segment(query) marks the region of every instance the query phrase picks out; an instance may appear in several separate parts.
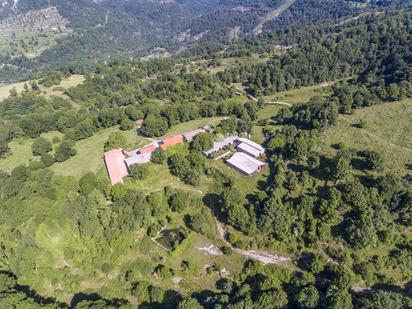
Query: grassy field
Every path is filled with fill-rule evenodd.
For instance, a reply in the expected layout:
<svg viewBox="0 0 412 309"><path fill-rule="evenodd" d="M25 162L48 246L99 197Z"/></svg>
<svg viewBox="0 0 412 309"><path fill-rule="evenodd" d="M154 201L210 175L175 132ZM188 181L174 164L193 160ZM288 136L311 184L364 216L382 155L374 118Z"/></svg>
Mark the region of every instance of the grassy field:
<svg viewBox="0 0 412 309"><path fill-rule="evenodd" d="M269 122L271 117L272 118L278 113L280 106L272 104L273 105L266 105L263 109L259 110L259 111L257 115L257 121L267 120ZM262 126L255 124L252 129L251 135L251 139L254 141L258 143L262 143L264 139L263 130L265 126Z"/></svg>
<svg viewBox="0 0 412 309"><path fill-rule="evenodd" d="M46 97L54 96L58 96L68 98L63 92L55 89L57 87L61 87L65 89L70 89L68 88L74 87L82 83L85 79L83 75L72 75L67 78L62 80L60 84L56 86L57 85L50 87L46 87L39 85L40 90L42 95ZM30 85L31 80L30 81L22 82L10 84L0 84L0 101L6 98L10 95L10 91L15 87L18 93L22 93L24 89L24 84Z"/></svg>
<svg viewBox="0 0 412 309"><path fill-rule="evenodd" d="M281 92L277 93L276 95L268 96L264 97L265 101L280 101L285 102L290 104L294 104L302 102L306 102L315 95L319 95L328 94L329 92L328 88L323 84L321 85L312 86Z"/></svg>
<svg viewBox="0 0 412 309"><path fill-rule="evenodd" d="M218 66L208 68L207 70L212 73L222 72L227 69L233 68L243 64L251 64L251 65L264 63L270 58L268 57L261 57L260 55L254 54L252 56L248 57L239 57L225 58L220 60L220 65ZM196 62L197 65L205 65L208 61L202 60Z"/></svg>
<svg viewBox="0 0 412 309"><path fill-rule="evenodd" d="M10 95L10 90L13 90L11 89L16 88L17 92L19 93L23 92L24 88L24 84L29 83L25 82L18 82L20 83L6 84L0 84L0 101L6 98Z"/></svg>
<svg viewBox="0 0 412 309"><path fill-rule="evenodd" d="M69 176L80 176L87 172L92 172L101 174L105 173L104 165L102 157L104 144L111 133L120 131L116 127L101 130L89 138L76 142L75 147L77 151L77 155L62 163L56 163L50 168L58 174ZM9 171L19 165L27 163L36 159L32 156L31 147L34 139L26 138L20 138L12 141L9 145L11 152L6 158L0 160L0 169ZM171 128L166 135L180 134L198 128L207 124L216 125L221 121L222 117L207 118L199 119L177 125ZM151 141L142 137L137 135L134 129L133 130L122 132L125 136L129 143L126 149L132 150L150 143ZM50 141L56 136L60 137L63 135L55 131L41 135Z"/></svg>
<svg viewBox="0 0 412 309"><path fill-rule="evenodd" d="M197 129L206 125L210 125L215 126L220 123L220 121L225 117L213 117L211 118L203 118L179 124L174 126L170 128L166 135L180 134L191 131Z"/></svg>
<svg viewBox="0 0 412 309"><path fill-rule="evenodd" d="M383 154L385 158L385 164L389 170L404 174L407 164L412 164L412 98L398 102L382 104L362 109L356 110L353 115L346 115L341 117L337 126L331 128L324 133L321 138L327 152L335 152L332 145L343 142L351 148L358 150L363 150L368 149L377 151ZM366 126L363 128L356 127L360 120L366 121Z"/></svg>
<svg viewBox="0 0 412 309"><path fill-rule="evenodd" d="M37 160L37 158L33 157L31 147L34 139L26 138L20 138L16 139L9 143L10 151L6 158L0 160L0 169L7 171L11 171L11 170L19 165L29 163L34 160ZM51 132L40 135L45 138L52 143L52 139L57 136L57 137L61 138L62 134L58 132Z"/></svg>
<svg viewBox="0 0 412 309"><path fill-rule="evenodd" d="M119 131L117 127L113 127L99 131L91 137L77 142L76 145L77 155L62 163L56 163L50 168L54 171L59 174L67 176L80 176L88 172L98 173L100 175L105 175L106 171L105 171L103 159L104 145L111 133ZM121 133L124 134L131 145L140 145L142 146L150 142L136 134L135 130L132 130Z"/></svg>

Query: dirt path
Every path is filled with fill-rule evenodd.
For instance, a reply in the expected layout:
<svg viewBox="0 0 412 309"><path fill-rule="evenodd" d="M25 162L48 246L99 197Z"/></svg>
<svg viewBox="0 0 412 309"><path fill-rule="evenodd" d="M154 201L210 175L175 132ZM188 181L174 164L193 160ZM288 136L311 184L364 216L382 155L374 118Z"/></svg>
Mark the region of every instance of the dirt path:
<svg viewBox="0 0 412 309"><path fill-rule="evenodd" d="M240 255L246 256L246 257L257 260L265 264L275 264L283 266L286 266L286 263L290 262L291 258L290 257L282 256L262 251L248 250L244 250L234 247L227 239L227 232L224 225L216 220L219 234L223 242L235 252Z"/></svg>
<svg viewBox="0 0 412 309"><path fill-rule="evenodd" d="M284 102L278 101L274 101L276 102L268 102L265 104L270 104L283 105L288 107L292 107L292 104Z"/></svg>
<svg viewBox="0 0 412 309"><path fill-rule="evenodd" d="M235 252L240 255L262 262L264 264L275 264L279 266L294 270L303 271L296 267L295 267L290 263L292 259L291 257L283 256L263 251L248 250L244 250L234 247L227 239L227 232L224 224L216 220L219 235L223 242ZM380 290L386 290L372 287L365 287L354 285L350 287L351 291L357 294L366 294ZM199 250L207 253L214 256L223 255L223 252L218 248L212 244L207 247L198 248ZM401 293L406 296L411 297L412 295L412 287L394 287L386 289ZM328 257L328 262L337 265L339 263L329 258ZM326 282L330 282L331 280L319 277L317 278Z"/></svg>
<svg viewBox="0 0 412 309"><path fill-rule="evenodd" d="M214 256L219 256L223 255L223 253L219 248L212 244L206 247L198 247L197 249L199 250L207 253Z"/></svg>
<svg viewBox="0 0 412 309"><path fill-rule="evenodd" d="M243 89L238 87L236 87L236 89L244 94L249 98L256 102L260 101L255 97L247 92ZM265 104L273 104L282 105L290 107L293 105L291 104L286 102L278 101L271 101L273 102L268 102Z"/></svg>
<svg viewBox="0 0 412 309"><path fill-rule="evenodd" d="M249 98L256 102L258 102L258 99L247 92L243 89L238 87L236 87L236 91L237 90L243 93Z"/></svg>

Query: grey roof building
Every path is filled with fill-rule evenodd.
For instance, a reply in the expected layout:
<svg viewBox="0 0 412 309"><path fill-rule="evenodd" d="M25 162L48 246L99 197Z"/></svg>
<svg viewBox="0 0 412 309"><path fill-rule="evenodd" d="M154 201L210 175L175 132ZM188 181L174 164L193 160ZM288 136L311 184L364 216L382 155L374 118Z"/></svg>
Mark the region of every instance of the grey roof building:
<svg viewBox="0 0 412 309"><path fill-rule="evenodd" d="M227 146L233 144L239 140L239 137L235 135L233 135L224 139L223 141L219 142L214 142L213 144L213 148L207 151L202 152L207 156L211 156L210 155L221 150Z"/></svg>
<svg viewBox="0 0 412 309"><path fill-rule="evenodd" d="M242 152L236 152L231 158L226 161L226 163L245 174L250 176L260 172L265 165L266 164Z"/></svg>
<svg viewBox="0 0 412 309"><path fill-rule="evenodd" d="M147 152L149 153L140 154L136 154L124 160L128 168L130 168L131 165L137 164L141 164L150 162L151 157L152 153L151 153Z"/></svg>
<svg viewBox="0 0 412 309"><path fill-rule="evenodd" d="M261 153L261 155L263 155L265 151L265 148L261 145L250 140L251 139L243 138L239 138L239 141L242 143L244 143L260 151Z"/></svg>
<svg viewBox="0 0 412 309"><path fill-rule="evenodd" d="M262 154L261 151L245 143L238 144L237 151L245 153L255 158L257 158Z"/></svg>

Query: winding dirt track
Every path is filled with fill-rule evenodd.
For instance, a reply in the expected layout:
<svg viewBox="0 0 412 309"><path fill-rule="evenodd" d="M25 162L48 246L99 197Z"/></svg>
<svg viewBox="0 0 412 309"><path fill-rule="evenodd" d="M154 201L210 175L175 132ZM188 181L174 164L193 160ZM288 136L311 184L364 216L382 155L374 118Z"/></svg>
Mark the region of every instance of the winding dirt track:
<svg viewBox="0 0 412 309"><path fill-rule="evenodd" d="M246 256L246 257L257 260L265 264L275 264L283 266L286 266L286 263L290 262L291 258L290 257L282 256L275 254L264 252L252 250L244 250L234 247L227 239L227 232L224 225L217 221L217 225L219 234L223 242L235 252L240 255Z"/></svg>

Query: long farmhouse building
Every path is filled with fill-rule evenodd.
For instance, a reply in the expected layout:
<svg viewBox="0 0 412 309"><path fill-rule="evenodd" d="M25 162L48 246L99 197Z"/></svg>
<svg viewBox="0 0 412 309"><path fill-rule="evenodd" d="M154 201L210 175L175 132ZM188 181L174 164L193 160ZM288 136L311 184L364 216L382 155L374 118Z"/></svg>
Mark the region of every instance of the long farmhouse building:
<svg viewBox="0 0 412 309"><path fill-rule="evenodd" d="M125 164L125 156L122 149L114 149L109 151L104 154L104 158L111 184L115 185L119 183L123 183L123 178L127 176L128 172L127 168Z"/></svg>
<svg viewBox="0 0 412 309"><path fill-rule="evenodd" d="M110 150L104 154L104 158L111 184L115 185L123 182L124 177L128 176L130 167L135 164L142 164L150 162L153 152L158 148L165 150L172 146L184 143L184 141L191 142L198 133L206 132L203 128L195 131L189 132L182 135L178 135L170 136L135 150L128 152L121 149Z"/></svg>
<svg viewBox="0 0 412 309"><path fill-rule="evenodd" d="M104 158L111 184L115 185L123 182L123 178L128 176L130 167L135 164L142 164L150 162L153 152L158 148L165 150L172 146L193 141L197 134L207 132L206 127L179 135L170 136L135 150L128 152L121 149L110 150L104 154ZM231 158L225 161L228 165L249 176L253 175L261 171L265 164L257 159L265 154L264 147L246 138L241 138L236 135L232 135L221 141L214 142L212 149L202 152L208 157L215 157L224 151L223 157L235 149L236 151Z"/></svg>

